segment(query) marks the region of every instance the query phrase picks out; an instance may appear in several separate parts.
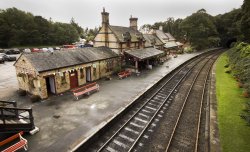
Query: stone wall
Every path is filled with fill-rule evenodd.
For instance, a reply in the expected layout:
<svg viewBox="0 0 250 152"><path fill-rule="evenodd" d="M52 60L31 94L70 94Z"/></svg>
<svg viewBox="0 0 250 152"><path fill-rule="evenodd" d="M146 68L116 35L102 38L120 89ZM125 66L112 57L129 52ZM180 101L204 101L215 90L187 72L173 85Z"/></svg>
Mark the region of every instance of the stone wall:
<svg viewBox="0 0 250 152"><path fill-rule="evenodd" d="M31 93L31 94L38 95L39 93L38 85L39 86L38 74L35 69L34 69L32 65L27 59L27 58L21 55L17 62L14 65L16 69L16 73L19 87L19 89L24 90Z"/></svg>
<svg viewBox="0 0 250 152"><path fill-rule="evenodd" d="M95 41L94 46L94 47L105 46L105 35L109 34L108 35L108 46L106 46L113 49L117 49L119 48L119 44L117 39L116 37L110 29L108 27L108 33L106 33L103 27L102 27L98 34L96 36L94 40Z"/></svg>

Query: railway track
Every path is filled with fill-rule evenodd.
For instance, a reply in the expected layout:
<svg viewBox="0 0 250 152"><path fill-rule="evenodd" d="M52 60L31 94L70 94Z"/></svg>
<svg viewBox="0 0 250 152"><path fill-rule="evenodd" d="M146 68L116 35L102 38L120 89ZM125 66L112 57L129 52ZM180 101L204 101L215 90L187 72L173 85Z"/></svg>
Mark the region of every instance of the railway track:
<svg viewBox="0 0 250 152"><path fill-rule="evenodd" d="M217 56L216 56L206 61L206 62L198 71L197 69L197 73L192 81L191 86L182 105L182 107L178 115L178 117L167 145L166 151L198 151L199 139L200 127L202 110L203 106L203 103L207 80L210 70Z"/></svg>
<svg viewBox="0 0 250 152"><path fill-rule="evenodd" d="M151 135L158 124L169 108L173 101L175 96L180 88L181 88L180 84L189 76L190 77L196 73L195 79L191 85L196 87L201 88L198 83L196 85L195 81L201 79L197 73L205 73L201 70L207 65L205 64L212 61L210 59L214 57L214 53L210 52L185 64L184 66L175 72L171 75L163 79L159 84L155 86L145 95L137 101L135 101L136 103L122 116L102 133L102 134L95 137L90 144L87 145L83 144L74 151L108 151L112 152L119 151L141 151L145 146L145 142L142 140L149 140ZM169 145L173 146L172 141L174 141L176 133L172 133L170 140ZM175 126L175 130L179 121L177 121ZM190 89L189 94L192 93L192 89ZM189 99L187 96L186 103ZM180 116L178 120L182 120ZM166 149L169 150L170 146ZM185 106L184 103L183 110Z"/></svg>

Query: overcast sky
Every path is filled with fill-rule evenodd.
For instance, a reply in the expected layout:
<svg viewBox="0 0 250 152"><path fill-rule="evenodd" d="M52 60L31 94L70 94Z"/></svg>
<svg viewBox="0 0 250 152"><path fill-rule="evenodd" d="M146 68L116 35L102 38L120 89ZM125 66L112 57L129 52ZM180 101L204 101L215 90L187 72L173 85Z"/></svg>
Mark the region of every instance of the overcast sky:
<svg viewBox="0 0 250 152"><path fill-rule="evenodd" d="M4 9L12 7L15 7L21 10L30 12L36 15L40 15L48 19L51 17L53 21L65 22L69 23L70 19L73 17L77 23L84 28L88 27L92 28L97 27L101 25L101 12L103 7L105 7L106 11L110 13L110 24L112 25L129 26L129 18L131 14L135 17L138 17L138 22L139 26L146 24L152 24L158 21L165 21L169 17L180 18L184 18L190 15L198 10L202 8L206 9L209 14L214 15L220 14L231 11L234 8L239 8L243 4L243 0L0 0L0 9Z"/></svg>

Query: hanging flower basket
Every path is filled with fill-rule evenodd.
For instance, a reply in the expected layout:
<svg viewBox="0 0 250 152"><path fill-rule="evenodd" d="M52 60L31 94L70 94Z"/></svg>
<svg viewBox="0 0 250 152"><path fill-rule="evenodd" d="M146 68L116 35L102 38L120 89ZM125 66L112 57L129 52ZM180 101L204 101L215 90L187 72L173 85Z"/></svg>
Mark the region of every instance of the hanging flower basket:
<svg viewBox="0 0 250 152"><path fill-rule="evenodd" d="M17 76L20 77L25 77L26 74L22 73L18 73Z"/></svg>

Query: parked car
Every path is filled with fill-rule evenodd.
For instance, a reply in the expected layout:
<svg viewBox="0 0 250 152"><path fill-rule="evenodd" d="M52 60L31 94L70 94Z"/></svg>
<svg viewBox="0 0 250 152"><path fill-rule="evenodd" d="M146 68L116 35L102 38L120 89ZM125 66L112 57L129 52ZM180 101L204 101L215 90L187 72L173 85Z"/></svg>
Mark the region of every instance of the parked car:
<svg viewBox="0 0 250 152"><path fill-rule="evenodd" d="M50 52L54 52L54 49L51 47L49 47L48 50Z"/></svg>
<svg viewBox="0 0 250 152"><path fill-rule="evenodd" d="M22 51L25 53L30 53L32 51L28 48L27 48Z"/></svg>
<svg viewBox="0 0 250 152"><path fill-rule="evenodd" d="M5 61L16 61L16 57L14 56L7 55L4 53L0 53L0 55L3 59Z"/></svg>
<svg viewBox="0 0 250 152"><path fill-rule="evenodd" d="M43 52L48 52L48 48L41 48L40 51Z"/></svg>
<svg viewBox="0 0 250 152"><path fill-rule="evenodd" d="M60 47L55 47L54 50L60 50Z"/></svg>
<svg viewBox="0 0 250 152"><path fill-rule="evenodd" d="M4 51L6 52L3 53L10 54L20 54L20 50L16 48L12 49L8 49Z"/></svg>
<svg viewBox="0 0 250 152"><path fill-rule="evenodd" d="M31 52L39 52L41 51L37 48L33 48L32 47Z"/></svg>
<svg viewBox="0 0 250 152"><path fill-rule="evenodd" d="M0 64L3 64L5 61L4 56L2 54L1 56L2 52L0 55Z"/></svg>

